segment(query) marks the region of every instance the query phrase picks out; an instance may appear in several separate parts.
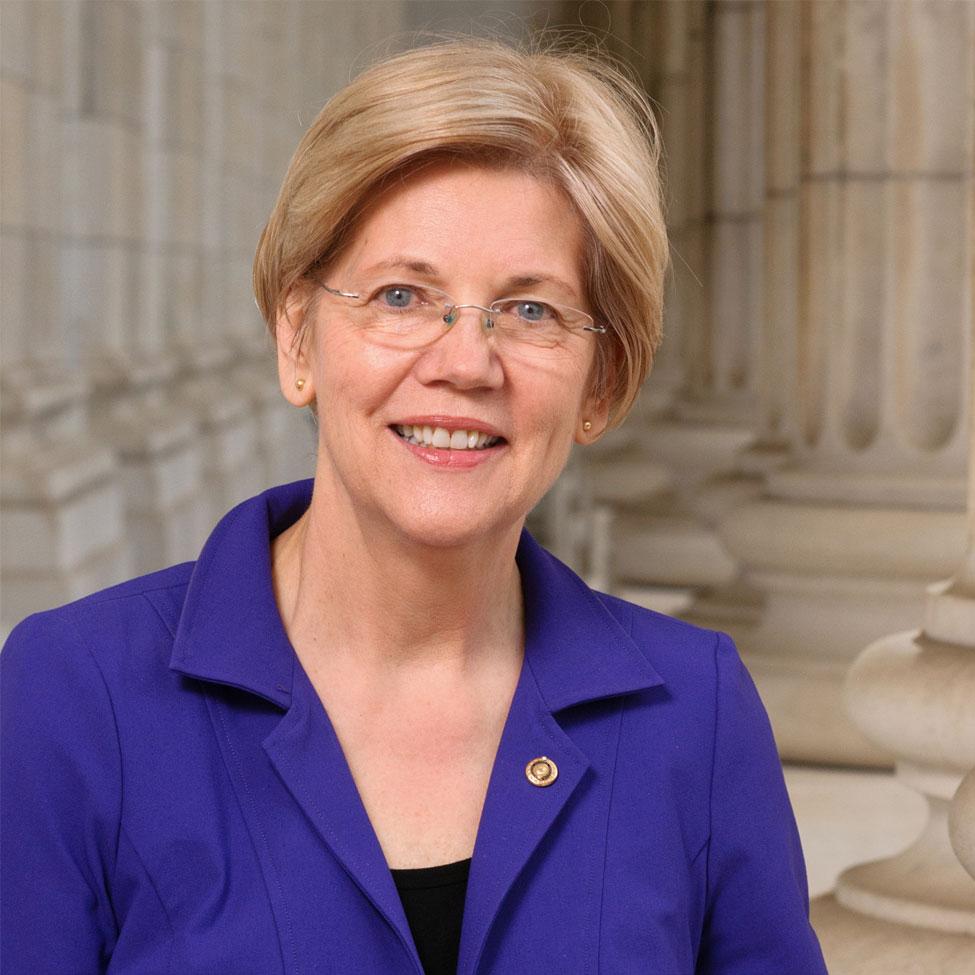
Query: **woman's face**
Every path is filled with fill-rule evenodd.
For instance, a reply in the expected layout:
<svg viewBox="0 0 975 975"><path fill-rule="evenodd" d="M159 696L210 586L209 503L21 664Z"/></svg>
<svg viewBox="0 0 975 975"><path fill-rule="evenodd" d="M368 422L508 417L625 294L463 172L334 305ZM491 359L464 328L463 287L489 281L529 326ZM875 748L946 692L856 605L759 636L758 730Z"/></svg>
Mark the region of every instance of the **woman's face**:
<svg viewBox="0 0 975 975"><path fill-rule="evenodd" d="M300 353L294 355L286 320L279 323L279 363L284 394L297 406L316 401L320 432L315 496L324 495L337 518L352 517L420 543L441 546L462 544L520 524L562 470L573 441L589 442L606 426L606 405L589 401L587 383L599 334L574 331L556 354L515 351L484 328L477 309L462 309L453 325L423 348L405 349L379 341L363 325L370 312L322 290L311 304ZM401 290L383 292L382 302L400 305L413 300L406 286L440 289L460 304L489 305L502 298L529 296L588 311L582 274L583 227L573 208L559 190L524 173L440 163L415 174L385 192L360 220L357 232L341 258L320 276L334 290L373 294L378 287L400 285ZM466 450L446 448L442 428L454 445L475 443L474 433L500 438L494 446ZM430 427L435 445L411 443L405 436L412 427ZM306 380L299 392L295 378Z"/></svg>

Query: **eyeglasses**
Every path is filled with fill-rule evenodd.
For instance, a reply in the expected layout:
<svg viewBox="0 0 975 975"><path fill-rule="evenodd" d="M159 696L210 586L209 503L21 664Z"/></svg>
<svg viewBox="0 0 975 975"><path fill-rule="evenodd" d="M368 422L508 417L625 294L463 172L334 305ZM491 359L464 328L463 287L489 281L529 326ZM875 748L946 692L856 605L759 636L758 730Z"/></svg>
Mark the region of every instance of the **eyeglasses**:
<svg viewBox="0 0 975 975"><path fill-rule="evenodd" d="M348 300L358 311L359 323L377 343L404 349L417 349L436 341L457 321L463 308L472 308L480 311L482 327L500 343L507 347L528 353L557 354L567 347L573 338L588 332L604 335L607 326L596 325L591 315L573 308L530 297L516 297L499 300L487 306L470 303L459 304L444 292L431 287L400 283L384 284L363 293L346 292L318 282L329 294Z"/></svg>

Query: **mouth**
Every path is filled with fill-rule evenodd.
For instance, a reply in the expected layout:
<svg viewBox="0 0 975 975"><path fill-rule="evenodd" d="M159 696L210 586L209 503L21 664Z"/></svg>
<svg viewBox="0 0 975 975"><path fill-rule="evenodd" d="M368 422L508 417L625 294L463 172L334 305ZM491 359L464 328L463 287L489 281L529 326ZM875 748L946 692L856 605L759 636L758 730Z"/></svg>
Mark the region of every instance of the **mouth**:
<svg viewBox="0 0 975 975"><path fill-rule="evenodd" d="M406 424L394 424L389 427L399 437L414 446L454 451L482 451L506 442L503 437L491 435L482 430L461 428L450 430L442 426Z"/></svg>

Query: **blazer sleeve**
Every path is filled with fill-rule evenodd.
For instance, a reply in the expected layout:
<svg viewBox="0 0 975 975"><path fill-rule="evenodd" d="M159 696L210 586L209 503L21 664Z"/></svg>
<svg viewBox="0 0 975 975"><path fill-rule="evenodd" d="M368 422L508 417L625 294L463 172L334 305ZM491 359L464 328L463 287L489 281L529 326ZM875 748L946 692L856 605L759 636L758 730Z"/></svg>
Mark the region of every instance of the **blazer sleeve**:
<svg viewBox="0 0 975 975"><path fill-rule="evenodd" d="M707 854L707 904L696 975L827 975L818 940L810 924L806 874L800 842L770 724L754 684L729 636L721 633L716 646L717 693L710 813L711 828Z"/></svg>
<svg viewBox="0 0 975 975"><path fill-rule="evenodd" d="M0 656L2 723L0 727L0 790L2 883L0 893L0 962L8 974L69 972L78 975L104 972L117 934L110 898L110 883L117 847L121 800L121 768L118 736L106 684L91 652L68 634L68 624L53 613L30 618L15 628Z"/></svg>

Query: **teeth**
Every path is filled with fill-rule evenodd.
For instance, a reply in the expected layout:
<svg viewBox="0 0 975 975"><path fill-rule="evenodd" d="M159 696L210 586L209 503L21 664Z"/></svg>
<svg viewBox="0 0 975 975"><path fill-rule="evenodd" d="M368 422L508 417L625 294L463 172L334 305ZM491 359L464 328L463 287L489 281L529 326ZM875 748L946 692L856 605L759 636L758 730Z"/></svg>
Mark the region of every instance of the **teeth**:
<svg viewBox="0 0 975 975"><path fill-rule="evenodd" d="M410 425L395 425L394 429L402 437L413 444L453 450L474 449L482 449L493 446L500 438L490 436L483 432L471 430L456 430L451 432L441 427Z"/></svg>

